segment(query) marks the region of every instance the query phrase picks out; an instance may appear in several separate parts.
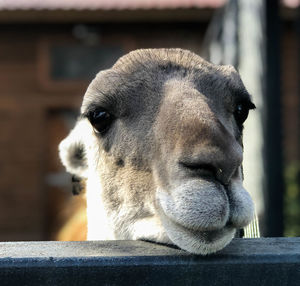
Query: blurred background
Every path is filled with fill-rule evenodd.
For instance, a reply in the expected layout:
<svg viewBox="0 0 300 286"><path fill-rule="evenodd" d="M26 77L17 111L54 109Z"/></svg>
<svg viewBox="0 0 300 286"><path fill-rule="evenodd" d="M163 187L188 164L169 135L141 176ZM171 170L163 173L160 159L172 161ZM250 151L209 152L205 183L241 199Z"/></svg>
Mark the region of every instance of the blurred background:
<svg viewBox="0 0 300 286"><path fill-rule="evenodd" d="M191 50L216 64L232 64L238 69L247 88L252 95L257 108L249 117L244 138L245 152L244 162L245 184L255 201L263 236L300 236L300 99L299 82L300 0L140 0L43 0L0 0L0 241L29 240L85 239L84 202L80 196L72 196L71 177L65 173L58 159L57 146L74 124L83 95L90 81L99 70L110 67L121 55L138 48L178 47ZM80 210L80 215L74 215L74 210Z"/></svg>

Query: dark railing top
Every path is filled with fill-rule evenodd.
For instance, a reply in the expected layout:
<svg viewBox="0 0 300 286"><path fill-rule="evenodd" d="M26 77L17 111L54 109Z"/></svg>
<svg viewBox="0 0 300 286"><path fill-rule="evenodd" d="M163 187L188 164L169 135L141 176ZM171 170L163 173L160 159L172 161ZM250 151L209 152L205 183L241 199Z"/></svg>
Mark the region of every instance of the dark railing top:
<svg viewBox="0 0 300 286"><path fill-rule="evenodd" d="M129 285L256 285L300 285L300 238L262 238L260 239L234 239L230 245L216 254L205 256L193 255L181 250L163 245L140 241L48 242L0 242L0 285Z"/></svg>

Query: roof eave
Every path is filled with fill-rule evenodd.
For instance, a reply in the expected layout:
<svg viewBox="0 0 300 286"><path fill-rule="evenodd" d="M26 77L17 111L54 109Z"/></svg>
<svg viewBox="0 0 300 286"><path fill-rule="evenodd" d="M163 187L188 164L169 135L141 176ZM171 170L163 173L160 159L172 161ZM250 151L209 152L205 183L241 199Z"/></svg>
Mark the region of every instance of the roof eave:
<svg viewBox="0 0 300 286"><path fill-rule="evenodd" d="M189 8L187 9L181 8L179 9L146 9L124 10L0 10L0 23L7 23L5 24L14 23L76 23L74 22L91 23L118 22L206 22L210 20L215 9L211 8L204 8L200 9L196 8Z"/></svg>

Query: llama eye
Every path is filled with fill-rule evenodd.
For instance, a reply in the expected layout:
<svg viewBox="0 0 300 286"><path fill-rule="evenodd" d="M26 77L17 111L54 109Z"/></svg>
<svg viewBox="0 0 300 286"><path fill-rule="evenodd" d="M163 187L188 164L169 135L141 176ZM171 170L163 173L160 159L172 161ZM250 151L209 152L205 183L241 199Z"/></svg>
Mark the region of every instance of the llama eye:
<svg viewBox="0 0 300 286"><path fill-rule="evenodd" d="M91 112L88 117L96 133L102 133L102 134L106 132L111 124L113 120L113 116L110 113L103 109L98 109L96 110Z"/></svg>
<svg viewBox="0 0 300 286"><path fill-rule="evenodd" d="M241 103L237 104L234 112L234 116L237 123L240 127L244 123L248 116L249 112L249 110L254 109L256 108L254 104L250 101L249 102L243 103Z"/></svg>
<svg viewBox="0 0 300 286"><path fill-rule="evenodd" d="M236 120L239 125L242 125L247 118L248 117L249 109L248 107L243 104L238 104L236 107L234 114L234 116Z"/></svg>

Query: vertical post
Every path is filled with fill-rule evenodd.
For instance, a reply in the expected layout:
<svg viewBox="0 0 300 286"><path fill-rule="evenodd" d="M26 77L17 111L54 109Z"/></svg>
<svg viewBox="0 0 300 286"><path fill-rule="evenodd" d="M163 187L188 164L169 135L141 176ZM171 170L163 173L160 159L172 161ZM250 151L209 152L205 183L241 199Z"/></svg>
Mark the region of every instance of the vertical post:
<svg viewBox="0 0 300 286"><path fill-rule="evenodd" d="M297 42L296 46L298 50L297 70L297 83L298 81L297 88L297 94L300 99L300 72L299 74L300 68L300 4L297 9L296 29L297 35ZM297 144L298 148L297 156L296 160L300 165L300 135L299 137L300 132L298 132ZM296 177L298 188L300 188L300 169L298 169L297 178ZM300 113L299 111L297 124L296 128L299 130L300 130ZM298 107L297 105L298 110L300 110L300 100L298 100ZM300 198L298 198L298 203L300 206Z"/></svg>
<svg viewBox="0 0 300 286"><path fill-rule="evenodd" d="M279 45L280 41L279 0L266 0L266 75L266 101L267 109L265 131L265 157L267 178L266 179L265 208L265 225L266 229L265 234L267 236L282 236L283 232L283 194L284 190L283 177L282 154L282 133L280 91L280 49Z"/></svg>
<svg viewBox="0 0 300 286"><path fill-rule="evenodd" d="M244 185L247 191L249 191L255 203L256 211L260 221L261 232L265 234L264 220L265 208L264 195L266 188L266 171L264 161L265 144L264 135L264 131L266 110L265 89L266 80L265 37L265 4L264 0L239 0L238 7L238 70L247 89L251 95L257 109L250 113L245 125L244 136L244 158L243 162L244 178Z"/></svg>
<svg viewBox="0 0 300 286"><path fill-rule="evenodd" d="M244 184L246 188L250 193L255 202L263 236L283 236L283 192L284 186L283 182L281 120L280 83L279 14L279 0L230 0L222 14L215 18L207 35L209 55L208 59L218 64L225 63L236 64L245 86L252 96L257 108L256 112L251 112L249 118L246 122L244 136L244 160L243 164L245 177ZM237 28L233 26L235 11L237 12ZM232 41L237 38L236 48L232 48ZM237 37L233 36L237 32Z"/></svg>

